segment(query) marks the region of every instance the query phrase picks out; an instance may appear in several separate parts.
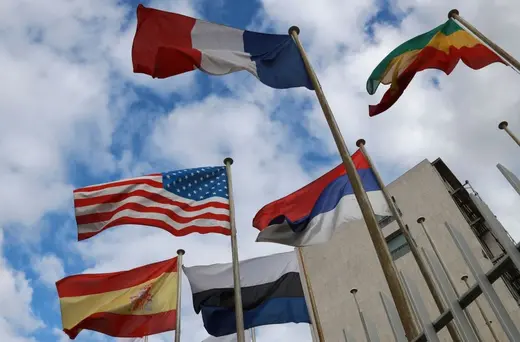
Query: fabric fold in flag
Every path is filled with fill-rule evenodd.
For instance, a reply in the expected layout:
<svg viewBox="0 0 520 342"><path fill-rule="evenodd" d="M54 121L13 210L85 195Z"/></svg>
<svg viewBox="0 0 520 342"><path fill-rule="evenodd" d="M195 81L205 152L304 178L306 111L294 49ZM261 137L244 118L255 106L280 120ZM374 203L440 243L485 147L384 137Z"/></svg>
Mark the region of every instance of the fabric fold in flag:
<svg viewBox="0 0 520 342"><path fill-rule="evenodd" d="M120 272L96 274L85 274L69 276L58 281L56 285L60 302L63 330L73 340L84 329L96 331L114 337L140 337L175 330L176 325L177 283L178 272L177 265L177 257L171 259Z"/></svg>
<svg viewBox="0 0 520 342"><path fill-rule="evenodd" d="M374 116L383 112L390 108L400 97L417 72L427 69L438 69L449 75L461 59L470 68L477 70L496 62L503 62L500 57L452 19L450 19L443 24L428 32L418 36L400 45L384 58L374 70L367 81L366 88L370 96L375 93L380 83L387 85L391 84L378 105L369 105L369 115Z"/></svg>
<svg viewBox="0 0 520 342"><path fill-rule="evenodd" d="M351 184L346 173L345 167L341 164L318 179L289 195L266 205L256 214L253 220L253 226L260 230L256 242L270 242L299 247L328 242L336 230L345 227L349 222L363 218ZM373 172L362 152L359 150L351 156L375 214L381 216L391 216L390 210Z"/></svg>
<svg viewBox="0 0 520 342"><path fill-rule="evenodd" d="M192 233L215 233L230 235L229 212L229 206L226 170L224 166L180 170L128 179L97 185L89 186L74 190L74 201L75 213L78 230L78 240L84 240L94 236L107 229L117 226L129 224L152 226L163 229L176 236L182 236Z"/></svg>
<svg viewBox="0 0 520 342"><path fill-rule="evenodd" d="M244 328L248 329L264 325L290 323L310 323L299 271L299 266L295 251L282 253L240 261L241 291L244 313ZM183 267L192 289L193 303L196 313L202 313L203 322L208 334L215 336L223 336L236 333L233 272L231 263L203 266Z"/></svg>
<svg viewBox="0 0 520 342"><path fill-rule="evenodd" d="M287 35L269 34L246 31L193 18L178 14L145 7L140 3L137 8L137 28L132 47L132 57L134 72L147 74L155 78L165 78L197 69L212 75L223 75L242 70L248 71L263 83L273 88L306 87L313 90L312 84L304 66L303 60L296 45L291 36Z"/></svg>

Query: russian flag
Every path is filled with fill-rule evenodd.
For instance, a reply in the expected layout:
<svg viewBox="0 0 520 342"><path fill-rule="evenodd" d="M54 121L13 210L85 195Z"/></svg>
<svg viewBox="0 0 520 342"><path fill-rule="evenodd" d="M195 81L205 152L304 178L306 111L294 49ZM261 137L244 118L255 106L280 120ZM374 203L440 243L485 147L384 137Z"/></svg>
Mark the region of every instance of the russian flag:
<svg viewBox="0 0 520 342"><path fill-rule="evenodd" d="M222 75L243 70L248 71L268 86L279 89L303 86L313 90L301 56L291 36L252 32L212 23L178 14L145 7L140 3L137 8L137 27L132 49L132 56L134 72L147 74L155 78L165 78L198 69L213 75Z"/></svg>
<svg viewBox="0 0 520 342"><path fill-rule="evenodd" d="M299 247L323 243L329 241L335 231L343 227L351 221L362 219L363 217L343 163L316 180L293 193L263 207L256 215L253 221L253 226L261 231L257 238L256 242L271 242ZM382 216L391 216L390 210L374 174L362 152L359 150L351 155L375 214Z"/></svg>

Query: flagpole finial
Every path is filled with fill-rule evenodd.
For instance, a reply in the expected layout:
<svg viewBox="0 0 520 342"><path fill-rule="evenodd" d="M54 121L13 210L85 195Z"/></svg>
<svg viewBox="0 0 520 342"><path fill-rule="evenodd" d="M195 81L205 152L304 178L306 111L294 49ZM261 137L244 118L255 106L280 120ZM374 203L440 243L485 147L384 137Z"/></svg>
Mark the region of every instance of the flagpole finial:
<svg viewBox="0 0 520 342"><path fill-rule="evenodd" d="M498 128L502 130L508 127L508 123L507 121L503 121L499 123Z"/></svg>
<svg viewBox="0 0 520 342"><path fill-rule="evenodd" d="M178 249L177 252L178 255L184 255L185 254L185 250L181 249Z"/></svg>
<svg viewBox="0 0 520 342"><path fill-rule="evenodd" d="M425 220L425 218L423 217L419 217L417 220L418 223L420 224L424 222Z"/></svg>
<svg viewBox="0 0 520 342"><path fill-rule="evenodd" d="M462 281L466 281L468 279L468 275L464 274L461 278Z"/></svg>
<svg viewBox="0 0 520 342"><path fill-rule="evenodd" d="M232 165L234 161L233 160L232 158L228 157L224 159L224 164L227 165Z"/></svg>
<svg viewBox="0 0 520 342"><path fill-rule="evenodd" d="M459 11L457 9L453 9L451 10L450 10L448 14L448 18L450 19L454 17L456 15L458 16L459 15Z"/></svg>
<svg viewBox="0 0 520 342"><path fill-rule="evenodd" d="M356 294L358 290L356 288L352 288L350 292L352 294Z"/></svg>
<svg viewBox="0 0 520 342"><path fill-rule="evenodd" d="M300 30L298 26L291 26L288 31L289 35L292 35L292 32L295 31L298 36L300 32Z"/></svg>
<svg viewBox="0 0 520 342"><path fill-rule="evenodd" d="M366 141L365 140L361 138L362 139L358 139L356 142L356 146L359 147L362 145L364 146L366 143Z"/></svg>

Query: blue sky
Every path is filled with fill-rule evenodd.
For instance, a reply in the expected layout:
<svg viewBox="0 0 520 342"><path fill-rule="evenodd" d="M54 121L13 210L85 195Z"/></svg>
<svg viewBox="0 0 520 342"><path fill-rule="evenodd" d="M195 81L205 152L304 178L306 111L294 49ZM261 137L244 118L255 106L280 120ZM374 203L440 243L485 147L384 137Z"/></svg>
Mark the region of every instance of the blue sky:
<svg viewBox="0 0 520 342"><path fill-rule="evenodd" d="M304 89L272 90L244 72L214 78L197 71L160 81L132 73L130 50L135 27L135 1L57 1L50 7L25 1L7 0L0 16L0 64L6 68L0 98L0 184L4 190L0 200L0 301L8 303L0 311L0 334L12 341L60 341L61 320L54 282L65 275L126 269L173 256L178 248L187 249L186 265L230 261L229 240L220 236L190 236L176 239L165 232L141 227L121 227L82 242L77 242L72 199L73 188L154 172L218 164L229 154L236 160L233 169L236 186L240 255L242 259L288 249L270 244L255 244L251 219L262 205L298 188L340 161L313 92ZM327 0L320 4L293 0L233 1L144 1L144 4L240 28L283 33L294 23L301 27L301 36L352 153L357 139L363 137L385 181L389 182L422 160L442 157L463 181L468 178L514 236L519 238L516 196L495 168L497 161L520 174L520 166L513 143L495 128L499 121L508 120L513 131L520 123L513 109L518 107L518 75L498 64L475 73L461 64L450 77L429 71L417 77L396 106L377 118L368 119L367 106L378 102L384 90L371 97L364 90L366 79L379 60L400 43L443 22L454 4L449 0L432 3L408 1L353 1L347 5L340 0ZM518 4L497 9L480 0L477 5L468 1L456 1L462 13L516 56L520 55L511 27L520 29L515 20L495 20L503 15L515 19L520 13ZM184 341L199 341L206 336L199 317L194 314L187 286L183 292ZM285 341L298 336L301 341L311 340L306 326L261 327L258 341ZM99 334L82 332L77 341L110 341ZM171 339L172 334L155 337L159 341Z"/></svg>

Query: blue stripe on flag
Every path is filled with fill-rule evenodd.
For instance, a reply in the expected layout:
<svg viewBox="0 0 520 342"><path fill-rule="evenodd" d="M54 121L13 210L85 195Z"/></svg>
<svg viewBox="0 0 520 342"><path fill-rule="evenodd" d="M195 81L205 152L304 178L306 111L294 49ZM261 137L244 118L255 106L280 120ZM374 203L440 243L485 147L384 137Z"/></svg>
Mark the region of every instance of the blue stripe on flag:
<svg viewBox="0 0 520 342"><path fill-rule="evenodd" d="M316 202L310 214L302 219L292 222L284 216L281 216L270 222L270 224L281 224L286 220L291 229L295 232L301 232L305 230L309 222L315 217L321 214L334 210L343 197L354 194L353 188L346 174L344 174L333 181L325 188ZM366 169L359 169L357 170L362 182L364 188L366 192L382 190L381 189L371 168Z"/></svg>
<svg viewBox="0 0 520 342"><path fill-rule="evenodd" d="M251 55L251 59L256 63L257 73L261 82L273 88L281 89L304 86L312 90L314 89L304 66L303 60L293 39L288 35L281 35L244 31L243 39L244 41L244 51Z"/></svg>
<svg viewBox="0 0 520 342"><path fill-rule="evenodd" d="M310 323L307 306L304 297L294 297L290 298L274 298L266 301L254 309L246 311L244 311L244 328L247 329L254 327L273 324L296 323ZM202 316L205 327L208 333L214 336L222 336L236 333L236 326L235 311L226 308L216 307L206 307L202 306Z"/></svg>

